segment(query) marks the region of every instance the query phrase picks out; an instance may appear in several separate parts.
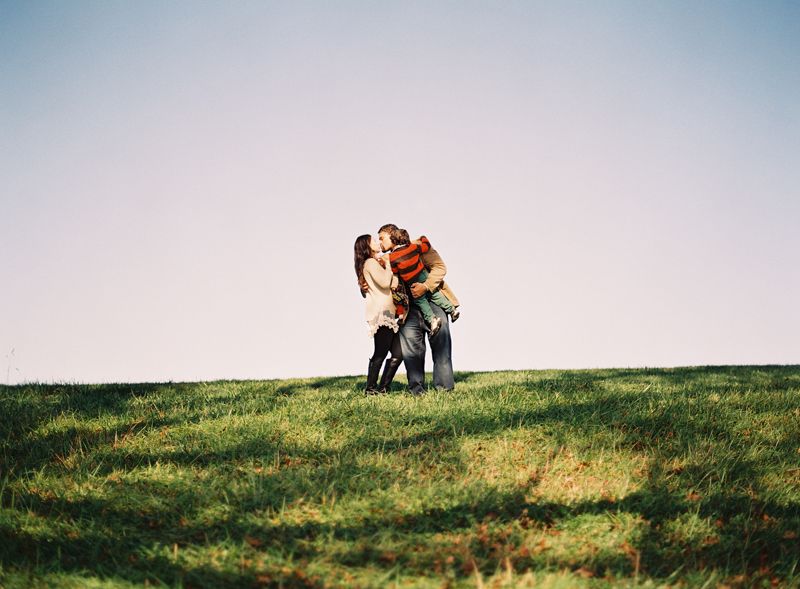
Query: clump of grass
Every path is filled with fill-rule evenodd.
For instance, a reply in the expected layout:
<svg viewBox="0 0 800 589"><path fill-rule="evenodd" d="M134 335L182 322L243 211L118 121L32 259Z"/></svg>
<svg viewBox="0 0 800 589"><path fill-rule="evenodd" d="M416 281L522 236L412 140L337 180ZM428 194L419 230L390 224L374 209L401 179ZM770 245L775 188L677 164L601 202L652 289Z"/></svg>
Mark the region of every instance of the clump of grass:
<svg viewBox="0 0 800 589"><path fill-rule="evenodd" d="M668 369L457 373L457 389L416 398L403 394L364 398L359 377L233 382L102 385L25 385L0 387L0 543L0 586L124 587L151 584L185 587L232 586L297 587L343 586L496 587L711 586L798 586L800 575L800 367L711 367Z"/></svg>

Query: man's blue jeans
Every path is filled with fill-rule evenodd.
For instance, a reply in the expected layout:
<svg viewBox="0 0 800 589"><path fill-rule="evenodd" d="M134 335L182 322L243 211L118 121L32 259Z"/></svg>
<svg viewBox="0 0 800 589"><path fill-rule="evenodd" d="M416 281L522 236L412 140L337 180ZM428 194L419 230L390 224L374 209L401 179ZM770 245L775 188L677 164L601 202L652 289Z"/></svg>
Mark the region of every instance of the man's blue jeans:
<svg viewBox="0 0 800 589"><path fill-rule="evenodd" d="M404 362L407 374L409 390L414 394L420 394L425 392L425 376L424 369L426 350L425 338L427 333L422 313L416 306L410 307L406 321L401 327L399 332ZM442 325L436 336L429 340L433 358L433 386L451 391L454 387L454 382L451 353L451 342L450 327L447 316L438 305L431 303L430 307L434 314L442 320Z"/></svg>

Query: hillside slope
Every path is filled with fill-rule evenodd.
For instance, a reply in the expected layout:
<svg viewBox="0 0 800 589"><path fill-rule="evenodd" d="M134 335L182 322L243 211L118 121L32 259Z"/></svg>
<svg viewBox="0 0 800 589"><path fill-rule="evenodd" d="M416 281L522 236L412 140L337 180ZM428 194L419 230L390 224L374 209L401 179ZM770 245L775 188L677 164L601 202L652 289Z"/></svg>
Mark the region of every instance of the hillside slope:
<svg viewBox="0 0 800 589"><path fill-rule="evenodd" d="M100 385L25 385L0 388L0 469L0 586L132 586L146 583L190 587L443 586L628 586L636 583L747 586L762 584L798 586L800 575L800 366L457 373L456 390L414 398L397 390L388 396L364 397L362 376L274 381Z"/></svg>

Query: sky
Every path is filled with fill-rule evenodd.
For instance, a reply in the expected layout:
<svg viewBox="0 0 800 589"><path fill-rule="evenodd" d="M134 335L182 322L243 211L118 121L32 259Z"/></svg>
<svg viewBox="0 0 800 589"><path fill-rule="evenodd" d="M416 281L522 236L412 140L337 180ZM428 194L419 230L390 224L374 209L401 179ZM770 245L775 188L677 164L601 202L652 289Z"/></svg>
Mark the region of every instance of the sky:
<svg viewBox="0 0 800 589"><path fill-rule="evenodd" d="M448 266L447 280L462 301L461 318L452 327L454 368L459 371L736 364L800 364L800 67L800 4L795 2L675 1L196 2L0 1L0 383L184 381L363 375L372 349L352 263L354 238L390 222L429 238Z"/></svg>

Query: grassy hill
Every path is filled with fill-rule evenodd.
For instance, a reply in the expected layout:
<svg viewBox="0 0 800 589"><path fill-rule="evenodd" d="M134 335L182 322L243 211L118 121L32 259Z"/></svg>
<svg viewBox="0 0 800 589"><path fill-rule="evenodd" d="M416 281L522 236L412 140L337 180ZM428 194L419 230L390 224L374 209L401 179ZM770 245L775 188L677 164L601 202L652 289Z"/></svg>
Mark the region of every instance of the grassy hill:
<svg viewBox="0 0 800 589"><path fill-rule="evenodd" d="M360 392L364 377L269 381L104 385L26 385L0 388L0 586L116 586L251 587L384 586L455 587L800 586L800 366L457 373L455 390L415 398L401 392L366 398Z"/></svg>

